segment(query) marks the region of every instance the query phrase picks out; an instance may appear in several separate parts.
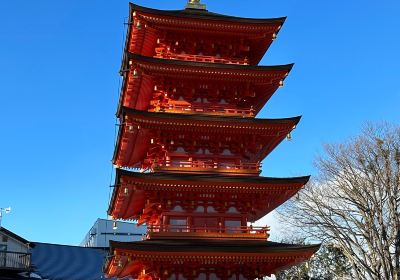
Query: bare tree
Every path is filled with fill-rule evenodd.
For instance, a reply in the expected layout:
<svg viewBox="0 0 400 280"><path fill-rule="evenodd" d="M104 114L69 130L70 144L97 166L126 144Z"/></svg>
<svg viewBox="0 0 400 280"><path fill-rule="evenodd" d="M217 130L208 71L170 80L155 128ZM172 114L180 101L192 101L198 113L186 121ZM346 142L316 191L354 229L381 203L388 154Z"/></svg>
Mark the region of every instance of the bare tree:
<svg viewBox="0 0 400 280"><path fill-rule="evenodd" d="M355 279L389 279L400 280L400 219L399 215L400 193L400 127L396 127L385 124L380 125L369 125L365 128L360 136L343 144L326 145L324 154L316 160L316 164L319 174L298 196L281 209L280 214L282 221L296 226L311 238L336 244L350 261Z"/></svg>
<svg viewBox="0 0 400 280"><path fill-rule="evenodd" d="M351 266L347 258L343 253L340 248L332 244L323 244L318 252L308 261L289 268L276 274L276 280L348 280L353 279L352 275ZM286 243L305 244L303 239L296 239L290 240L282 240Z"/></svg>

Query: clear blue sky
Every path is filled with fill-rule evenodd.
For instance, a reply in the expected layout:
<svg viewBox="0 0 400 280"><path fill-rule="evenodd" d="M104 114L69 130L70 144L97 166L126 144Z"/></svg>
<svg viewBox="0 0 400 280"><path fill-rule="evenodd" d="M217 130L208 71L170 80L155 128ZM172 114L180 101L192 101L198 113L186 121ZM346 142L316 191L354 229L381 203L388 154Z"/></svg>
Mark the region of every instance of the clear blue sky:
<svg viewBox="0 0 400 280"><path fill-rule="evenodd" d="M4 217L3 225L29 240L77 245L98 217L104 218L108 200L114 137L115 112L119 93L119 69L125 32L123 23L128 15L128 2L120 0L19 1L3 0L0 4L0 118L1 126L0 149L0 207L12 206L12 212ZM400 2L396 0L338 0L332 1L310 0L285 0L273 1L265 0L229 1L207 0L209 11L245 17L289 17L278 37L262 61L264 65L296 63L283 88L277 91L258 117L288 117L298 115L304 115L290 142L284 141L265 161L263 176L290 176L314 174L313 159L324 143L340 141L357 134L365 121L382 121L399 122L400 81ZM163 9L181 9L185 4L186 0L162 1L139 0L136 4Z"/></svg>

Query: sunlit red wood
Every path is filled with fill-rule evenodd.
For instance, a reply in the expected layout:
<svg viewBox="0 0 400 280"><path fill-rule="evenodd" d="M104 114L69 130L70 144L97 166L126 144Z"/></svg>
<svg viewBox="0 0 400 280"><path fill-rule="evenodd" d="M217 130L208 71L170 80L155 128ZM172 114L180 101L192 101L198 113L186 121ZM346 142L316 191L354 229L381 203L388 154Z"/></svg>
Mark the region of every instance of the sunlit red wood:
<svg viewBox="0 0 400 280"><path fill-rule="evenodd" d="M319 245L299 246L268 241L270 228L266 225L256 226L252 224L296 194L308 181L310 177L276 178L260 177L261 162L298 124L300 117L276 119L259 119L255 117L268 100L283 83L293 65L256 66L279 31L285 18L271 19L250 19L225 16L209 12L200 5L189 5L186 10L164 11L146 8L131 4L125 50L121 70L123 81L117 114L120 121L113 162L118 168L112 197L107 214L115 219L136 220L138 225L146 223L148 230L142 242L111 242L109 258L104 268L108 277L131 278L143 280L215 280L240 280L261 278L308 259L318 250ZM122 168L137 169L135 173Z"/></svg>

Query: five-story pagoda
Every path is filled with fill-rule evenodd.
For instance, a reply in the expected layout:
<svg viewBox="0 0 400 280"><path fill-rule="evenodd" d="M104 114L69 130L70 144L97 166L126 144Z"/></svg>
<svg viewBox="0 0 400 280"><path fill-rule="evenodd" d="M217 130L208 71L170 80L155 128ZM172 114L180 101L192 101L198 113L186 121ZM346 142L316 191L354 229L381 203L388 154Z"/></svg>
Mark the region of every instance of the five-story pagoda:
<svg viewBox="0 0 400 280"><path fill-rule="evenodd" d="M268 227L254 227L248 224L261 218L291 197L308 181L309 177L283 178L259 177L262 160L296 127L301 117L278 119L256 119L256 115L286 78L293 65L267 66L256 66L280 30L285 18L267 19L252 19L227 16L208 12L200 1L189 1L185 9L176 11L162 11L130 4L129 25L121 73L124 79L117 114L121 122L113 160L117 167L115 187L109 208L109 215L116 219L137 220L139 224L147 223L148 232L145 240L137 242L110 242L111 255L105 267L106 275L110 277L144 279L203 279L253 279L265 276L308 259L318 250L318 246L300 246L269 242ZM133 168L142 170L138 172L127 171Z"/></svg>

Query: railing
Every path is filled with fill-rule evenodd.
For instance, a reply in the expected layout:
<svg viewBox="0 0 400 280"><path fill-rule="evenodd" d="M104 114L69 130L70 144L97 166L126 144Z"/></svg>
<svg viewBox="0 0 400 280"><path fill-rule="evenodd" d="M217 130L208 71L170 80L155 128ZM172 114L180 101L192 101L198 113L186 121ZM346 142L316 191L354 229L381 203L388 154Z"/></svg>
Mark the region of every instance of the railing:
<svg viewBox="0 0 400 280"><path fill-rule="evenodd" d="M195 161L173 160L166 160L158 163L156 169L177 170L184 171L186 168L191 169L194 171L207 171L212 172L214 171L232 173L254 173L258 174L260 172L261 164L259 163L241 163L239 164L222 162L204 161Z"/></svg>
<svg viewBox="0 0 400 280"><path fill-rule="evenodd" d="M248 59L246 58L223 58L215 56L198 55L188 54L180 54L168 52L167 51L166 53L164 48L156 48L156 58L172 59L190 61L203 62L218 63L231 64L248 65L249 63Z"/></svg>
<svg viewBox="0 0 400 280"><path fill-rule="evenodd" d="M14 252L8 251L0 251L0 269L8 269L26 271L30 269L31 267L31 254L29 253Z"/></svg>
<svg viewBox="0 0 400 280"><path fill-rule="evenodd" d="M207 106L185 105L169 103L163 110L166 112L170 112L193 113L199 113L208 114L223 115L246 116L250 117L254 116L254 109L248 108L249 109L229 108L222 106ZM154 109L150 110L157 112L161 111L161 104L153 103Z"/></svg>
<svg viewBox="0 0 400 280"><path fill-rule="evenodd" d="M159 235L163 236L164 235L175 236L173 235L182 236L192 236L197 238L208 237L223 237L227 238L231 237L256 238L268 238L269 234L269 227L243 226L226 226L212 227L208 226L166 225L153 226L149 225L147 231L147 235L151 237Z"/></svg>

